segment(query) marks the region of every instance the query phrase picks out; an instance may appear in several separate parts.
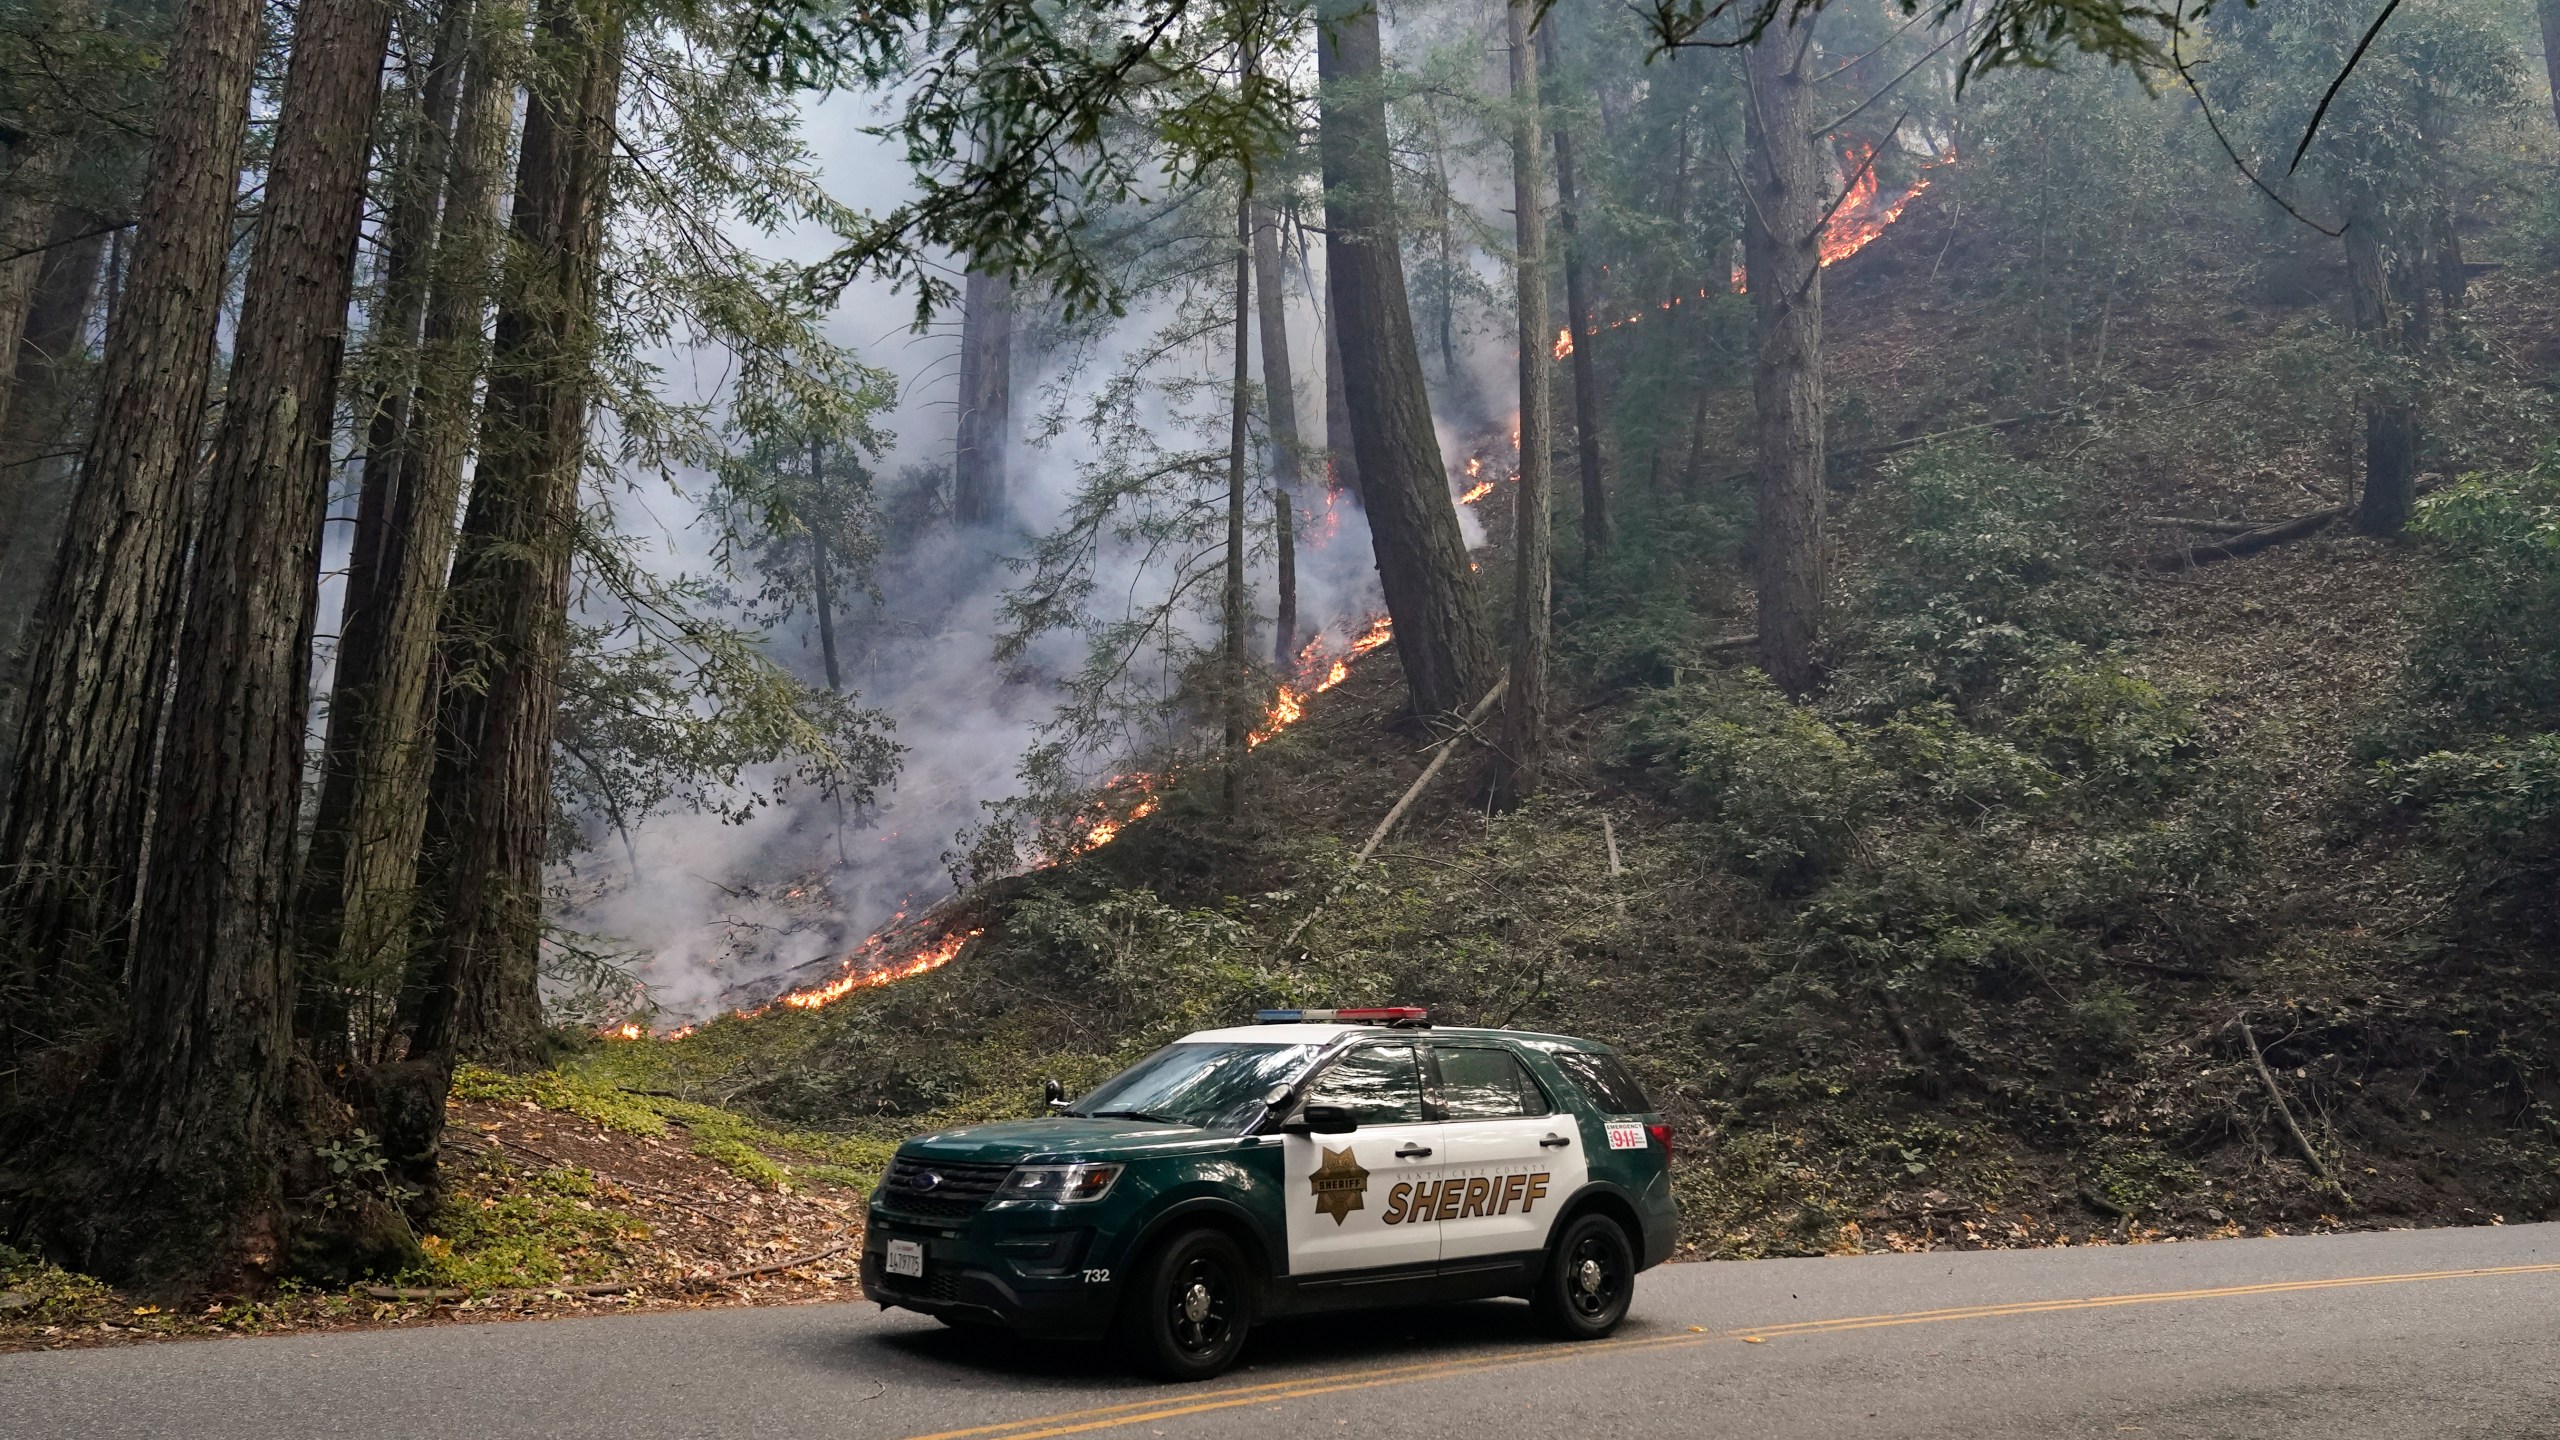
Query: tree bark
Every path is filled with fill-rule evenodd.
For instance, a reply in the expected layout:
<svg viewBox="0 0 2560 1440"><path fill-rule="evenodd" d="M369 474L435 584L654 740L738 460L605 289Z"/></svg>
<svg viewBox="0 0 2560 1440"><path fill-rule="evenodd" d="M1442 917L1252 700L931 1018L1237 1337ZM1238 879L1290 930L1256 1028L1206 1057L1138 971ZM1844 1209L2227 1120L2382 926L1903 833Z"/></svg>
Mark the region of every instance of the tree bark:
<svg viewBox="0 0 2560 1440"><path fill-rule="evenodd" d="M548 0L542 22L559 69L531 90L515 188L513 260L497 320L478 464L438 636L443 678L424 864L439 925L426 957L431 968L411 1053L478 1055L506 1064L530 1063L538 1051L540 1024L541 869L552 811L550 774L591 383L602 227L623 51L620 13L582 14L576 0Z"/></svg>
<svg viewBox="0 0 2560 1440"><path fill-rule="evenodd" d="M413 61L408 80L417 110L414 124L392 139L390 211L384 229L380 297L366 327L370 391L359 398L353 410L364 432L362 483L341 612L350 617L378 606L397 495L400 443L406 430L429 281L429 266L446 183L455 107L472 18L473 0L444 0L435 17L431 54L422 64ZM338 665L349 663L343 623Z"/></svg>
<svg viewBox="0 0 2560 1440"><path fill-rule="evenodd" d="M280 1234L277 1148L292 1048L287 940L321 520L326 508L333 412L376 98L390 24L388 0L309 0L299 10L200 529L195 545L151 840L152 889L132 945L130 997L87 1261L104 1275L160 1277L233 1261Z"/></svg>
<svg viewBox="0 0 2560 1440"><path fill-rule="evenodd" d="M0 358L18 355L49 251L42 248L52 238L59 210L52 193L64 177L68 138L42 134L25 140L10 180L18 193L0 212L0 258L0 273ZM6 435L17 385L17 366L0 363L0 435ZM0 487L16 489L16 479L0 479Z"/></svg>
<svg viewBox="0 0 2560 1440"><path fill-rule="evenodd" d="M965 279L957 450L955 459L954 516L965 527L997 524L1009 514L1006 469L1011 430L1011 358L1013 321L1010 282L1002 277L973 271Z"/></svg>
<svg viewBox="0 0 2560 1440"><path fill-rule="evenodd" d="M1296 593L1292 494L1300 487L1299 462L1302 451L1292 359L1290 354L1277 216L1268 206L1256 201L1253 208L1253 260L1260 326L1260 348L1271 445L1278 598L1274 643L1274 664L1287 671L1295 647Z"/></svg>
<svg viewBox="0 0 2560 1440"><path fill-rule="evenodd" d="M1328 490L1334 492L1349 491L1357 496L1361 488L1347 393L1344 387L1340 326L1333 304L1335 290L1330 258L1322 301L1325 350L1325 412Z"/></svg>
<svg viewBox="0 0 2560 1440"><path fill-rule="evenodd" d="M1515 233L1520 455L1515 501L1508 682L1503 715L1503 741L1494 758L1494 794L1497 805L1514 806L1537 788L1546 744L1547 666L1550 633L1552 461L1548 286L1538 56L1531 34L1537 0L1509 0L1506 9L1512 112L1511 147Z"/></svg>
<svg viewBox="0 0 2560 1440"><path fill-rule="evenodd" d="M1396 232L1377 11L1367 0L1322 0L1318 46L1329 278L1342 362L1340 370L1376 560L1413 709L1420 715L1446 714L1471 703L1495 667L1494 649L1440 456L1415 340Z"/></svg>
<svg viewBox="0 0 2560 1440"><path fill-rule="evenodd" d="M169 667L186 540L189 489L202 436L262 8L252 0L184 0L169 50L157 125L122 297L112 315L95 414L69 522L33 640L9 802L0 829L0 871L10 878L0 908L11 942L50 973L93 959L112 974L120 965L127 919L142 887L149 779Z"/></svg>
<svg viewBox="0 0 2560 1440"><path fill-rule="evenodd" d="M1582 512L1580 537L1585 573L1594 572L1613 544L1614 535L1601 428L1601 397L1593 347L1599 330L1592 317L1592 295L1578 229L1579 214L1571 132L1561 112L1550 119L1556 171L1557 209L1568 312L1565 327L1570 343ZM1558 48L1553 25L1539 27L1540 57L1551 85L1555 84Z"/></svg>
<svg viewBox="0 0 2560 1440"><path fill-rule="evenodd" d="M343 619L321 767L320 799L302 879L298 947L303 963L303 1028L328 1056L339 1042L373 1051L353 1058L389 1059L398 996L413 946L417 872L433 758L436 629L457 536L457 502L472 435L472 398L486 362L485 310L501 231L499 213L523 40L521 11L488 4L472 16L440 222L428 266L426 310L402 439L378 478L368 463L367 495L379 477L387 500L372 537L359 525L358 552L375 551L366 604L351 593Z"/></svg>
<svg viewBox="0 0 2560 1440"><path fill-rule="evenodd" d="M64 364L76 354L97 298L97 280L108 237L102 232L71 237L96 228L93 216L57 207L53 247L47 252L11 367L14 400L7 425L0 428L0 559L0 803L5 803L14 757L28 658L23 641L48 585L68 514L76 470L69 457L51 452L68 431L76 397Z"/></svg>
<svg viewBox="0 0 2560 1440"><path fill-rule="evenodd" d="M1237 203L1234 269L1234 307L1230 442L1227 472L1225 572L1222 593L1223 665L1222 706L1225 716L1223 798L1227 815L1240 815L1243 765L1252 715L1248 707L1250 673L1245 572L1246 469L1248 440L1254 225L1249 173Z"/></svg>
<svg viewBox="0 0 2560 1440"><path fill-rule="evenodd" d="M1771 28L1746 54L1746 262L1756 330L1755 406L1759 471L1755 569L1761 665L1790 694L1803 695L1818 683L1817 650L1826 567L1821 529L1825 446L1819 248L1827 177L1812 129L1811 85L1805 73L1812 47L1811 15L1801 24Z"/></svg>
<svg viewBox="0 0 2560 1440"><path fill-rule="evenodd" d="M829 544L817 527L810 527L812 559L813 597L820 636L825 675L830 692L841 692L842 688L834 624L834 591ZM828 513L823 501L825 490L822 444L813 439L809 447L813 489L821 496L820 514Z"/></svg>
<svg viewBox="0 0 2560 1440"><path fill-rule="evenodd" d="M2356 531L2384 538L2401 534L2414 509L2419 429L2416 407L2386 395L2367 400L2365 419L2365 476L2354 519ZM2390 272L2381 249L2380 225L2360 207L2352 207L2343 242L2348 260L2351 306L2356 329L2366 342L2390 353L2412 349L2414 317L2404 317L2394 298Z"/></svg>

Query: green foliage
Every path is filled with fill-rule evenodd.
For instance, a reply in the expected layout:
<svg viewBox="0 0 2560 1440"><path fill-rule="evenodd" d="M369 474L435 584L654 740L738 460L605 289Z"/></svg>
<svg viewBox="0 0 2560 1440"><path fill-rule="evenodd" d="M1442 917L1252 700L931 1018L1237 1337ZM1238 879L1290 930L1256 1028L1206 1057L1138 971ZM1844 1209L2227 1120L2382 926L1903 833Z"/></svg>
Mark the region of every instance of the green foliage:
<svg viewBox="0 0 2560 1440"><path fill-rule="evenodd" d="M1707 824L1723 861L1778 888L1794 888L1834 868L1848 853L1860 824L1871 815L1884 777L1849 738L1806 708L1791 703L1757 673L1738 681L1716 677L1648 695L1639 701L1628 720L1625 759L1668 780Z"/></svg>
<svg viewBox="0 0 2560 1440"><path fill-rule="evenodd" d="M1892 468L1899 511L1890 520L1891 543L1878 559L1864 616L1852 632L1834 687L1835 703L1852 714L1876 717L1941 700L1963 714L2016 707L2019 676L2114 635L2108 600L2074 528L2071 496L2056 475L2002 458L1981 446L1945 445L1917 452Z"/></svg>
<svg viewBox="0 0 2560 1440"><path fill-rule="evenodd" d="M483 1158L450 1189L421 1242L429 1260L411 1282L479 1290L595 1281L613 1273L633 1242L647 1235L646 1225L606 1203L593 1172L571 1166L519 1175Z"/></svg>

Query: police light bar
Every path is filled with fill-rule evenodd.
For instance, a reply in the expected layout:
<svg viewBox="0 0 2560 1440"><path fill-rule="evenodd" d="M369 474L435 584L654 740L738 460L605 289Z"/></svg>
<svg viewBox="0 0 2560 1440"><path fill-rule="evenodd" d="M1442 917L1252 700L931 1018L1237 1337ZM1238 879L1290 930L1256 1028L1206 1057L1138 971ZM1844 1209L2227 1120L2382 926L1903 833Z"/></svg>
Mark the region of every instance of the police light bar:
<svg viewBox="0 0 2560 1440"><path fill-rule="evenodd" d="M1389 1006L1334 1009L1266 1009L1255 1012L1254 1020L1260 1024L1318 1023L1374 1023L1392 1026L1413 1026L1428 1025L1427 1007L1407 1006Z"/></svg>

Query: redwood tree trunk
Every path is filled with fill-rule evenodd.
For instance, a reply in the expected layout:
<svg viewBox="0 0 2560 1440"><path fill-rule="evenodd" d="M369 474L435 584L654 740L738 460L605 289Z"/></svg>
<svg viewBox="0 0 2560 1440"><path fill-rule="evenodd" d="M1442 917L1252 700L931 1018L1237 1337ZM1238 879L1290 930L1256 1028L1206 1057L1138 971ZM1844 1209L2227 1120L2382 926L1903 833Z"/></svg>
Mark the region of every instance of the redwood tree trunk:
<svg viewBox="0 0 2560 1440"><path fill-rule="evenodd" d="M477 470L439 632L444 678L425 858L439 926L411 1053L480 1055L502 1063L528 1063L538 1050L542 864L552 809L550 777L575 525L585 449L603 207L622 64L620 16L585 17L572 0L550 0L543 23L561 72L532 87L515 189L515 261L499 311Z"/></svg>
<svg viewBox="0 0 2560 1440"><path fill-rule="evenodd" d="M1380 577L1414 711L1426 716L1466 710L1489 685L1496 657L1439 451L1414 335L1395 225L1388 127L1379 83L1382 69L1378 13L1366 0L1325 0L1320 9L1321 148L1326 195L1328 273L1341 357L1339 369Z"/></svg>
<svg viewBox="0 0 2560 1440"><path fill-rule="evenodd" d="M1272 455L1278 579L1278 602L1273 653L1276 664L1286 670L1295 647L1296 599L1292 495L1299 487L1300 432L1298 426L1295 383L1290 353L1276 213L1257 201L1253 208L1253 264L1260 323L1260 349Z"/></svg>
<svg viewBox="0 0 2560 1440"><path fill-rule="evenodd" d="M1566 332L1570 339L1582 513L1580 538L1585 572L1594 571L1613 544L1614 532L1603 449L1600 390L1593 350L1598 328L1592 321L1592 296L1578 230L1578 205L1571 133L1562 113L1549 117L1556 166L1557 210L1567 302ZM1552 24L1539 27L1540 57L1546 68L1548 85L1556 84L1557 48Z"/></svg>
<svg viewBox="0 0 2560 1440"><path fill-rule="evenodd" d="M363 481L346 575L342 614L350 619L377 606L397 496L400 443L406 428L429 280L428 272L444 189L456 98L471 21L472 0L445 0L434 20L431 57L411 64L407 84L416 113L393 139L389 159L391 200L381 255L381 290L367 327L369 393L359 396L354 412L364 431ZM342 619L338 667L363 666L367 656L349 653Z"/></svg>
<svg viewBox="0 0 2560 1440"><path fill-rule="evenodd" d="M141 887L153 745L162 711L186 541L188 492L202 436L262 8L255 0L183 0L164 75L160 111L122 298L113 312L91 437L43 612L34 628L15 769L0 835L0 871L11 878L0 911L10 941L51 973L92 957L116 969L126 918Z"/></svg>
<svg viewBox="0 0 2560 1440"><path fill-rule="evenodd" d="M1245 512L1250 373L1250 325L1252 317L1253 208L1248 194L1240 194L1237 204L1234 269L1234 306L1230 444L1227 475L1225 572L1222 593L1225 734L1224 803L1230 817L1240 812L1242 771L1251 719L1247 698L1250 675L1245 574Z"/></svg>
<svg viewBox="0 0 2560 1440"><path fill-rule="evenodd" d="M2367 401L2365 420L2365 477L2354 520L2355 529L2367 535L2388 537L2401 534L2413 512L2420 431L2416 408L2395 396L2381 395ZM2400 313L2380 243L2379 225L2362 206L2352 207L2344 238L2349 273L2351 309L2357 330L2368 343L2388 351L2409 349L2424 338L2413 330L2419 322Z"/></svg>
<svg viewBox="0 0 2560 1440"><path fill-rule="evenodd" d="M1810 17L1803 26L1774 26L1746 54L1746 255L1757 346L1755 397L1759 474L1756 549L1759 655L1766 673L1790 694L1806 694L1818 681L1816 653L1824 580L1822 518L1825 431L1821 343L1821 278L1818 250L1828 174L1817 149L1807 70L1811 49Z"/></svg>
<svg viewBox="0 0 2560 1440"><path fill-rule="evenodd" d="M1000 522L1008 512L1006 465L1011 431L1011 383L1012 311L1010 282L1001 277L972 271L964 282L963 320L958 431L954 480L954 517L963 526L983 526Z"/></svg>
<svg viewBox="0 0 2560 1440"><path fill-rule="evenodd" d="M373 572L360 603L353 585L344 614L321 770L321 796L302 879L298 948L304 962L305 1030L332 1037L321 1050L368 1039L381 1060L393 1028L391 1012L413 941L411 921L432 756L435 631L456 538L456 508L472 431L471 400L487 357L484 321L511 127L522 19L510 6L487 6L473 20L438 232L428 264L426 312L403 435L378 471L368 456L367 503L383 490L376 531L359 522L358 556Z"/></svg>
<svg viewBox="0 0 2560 1440"><path fill-rule="evenodd" d="M1537 54L1530 32L1537 0L1508 0L1506 16L1513 123L1511 143L1515 227L1520 471L1515 496L1509 664L1501 743L1494 758L1495 803L1513 806L1537 788L1546 742L1547 670L1550 631L1552 459L1545 211Z"/></svg>
<svg viewBox="0 0 2560 1440"><path fill-rule="evenodd" d="M1335 289L1330 258L1322 303L1325 350L1325 423L1329 491L1360 493L1360 480L1347 394L1344 387L1340 323L1333 306Z"/></svg>
<svg viewBox="0 0 2560 1440"><path fill-rule="evenodd" d="M76 469L68 459L49 453L67 430L73 398L63 363L75 356L96 301L98 275L108 236L98 232L95 217L57 207L53 248L48 249L11 367L15 397L8 423L0 432L0 562L0 803L5 803L26 676L24 637L46 590L64 530Z"/></svg>
<svg viewBox="0 0 2560 1440"><path fill-rule="evenodd" d="M272 1247L277 1232L279 1137L292 1044L286 947L320 534L328 487L333 409L379 78L391 21L388 0L309 0L300 7L206 497L205 519L196 541L150 846L154 883L132 946L129 1005L86 1261L104 1275L161 1277Z"/></svg>
<svg viewBox="0 0 2560 1440"><path fill-rule="evenodd" d="M64 177L66 139L48 135L27 139L10 177L17 196L0 209L0 258L0 274L0 358L17 356L45 264L47 241L52 238L59 209L50 193ZM0 435L7 434L17 382L16 365L0 364ZM20 484L15 477L0 474L0 494Z"/></svg>

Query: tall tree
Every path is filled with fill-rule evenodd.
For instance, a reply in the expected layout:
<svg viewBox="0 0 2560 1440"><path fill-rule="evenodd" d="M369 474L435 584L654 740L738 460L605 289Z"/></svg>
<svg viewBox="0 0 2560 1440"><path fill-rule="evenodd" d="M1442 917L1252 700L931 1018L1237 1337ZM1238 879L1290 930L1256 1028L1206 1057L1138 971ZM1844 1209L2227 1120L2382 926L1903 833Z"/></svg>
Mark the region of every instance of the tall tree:
<svg viewBox="0 0 2560 1440"><path fill-rule="evenodd" d="M1519 392L1519 472L1515 490L1510 649L1501 746L1496 751L1494 787L1497 804L1513 805L1536 789L1546 744L1547 666L1550 634L1552 459L1545 205L1538 56L1532 37L1538 0L1508 0L1506 18L1509 64Z"/></svg>
<svg viewBox="0 0 2560 1440"><path fill-rule="evenodd" d="M388 0L309 0L300 7L237 332L237 342L193 556L151 844L153 884L132 949L126 1030L119 1054L97 1232L87 1254L106 1274L157 1275L268 1243L280 1199L275 1151L292 1046L287 938L321 522L326 507L334 404L372 128L391 16Z"/></svg>
<svg viewBox="0 0 2560 1440"><path fill-rule="evenodd" d="M1495 667L1495 653L1440 456L1414 333L1397 236L1377 8L1368 0L1324 0L1318 10L1322 165L1326 190L1327 262L1334 321L1339 334L1342 383L1379 573L1413 709L1426 716L1465 710L1483 692Z"/></svg>
<svg viewBox="0 0 2560 1440"><path fill-rule="evenodd" d="M1324 368L1325 427L1329 490L1360 493L1360 480L1347 393L1344 387L1340 324L1334 309L1334 282L1328 271L1320 304L1325 353Z"/></svg>
<svg viewBox="0 0 2560 1440"><path fill-rule="evenodd" d="M412 936L411 917L433 756L435 631L457 535L456 510L472 433L472 401L487 359L485 313L502 226L499 211L524 41L522 10L488 0L470 8L469 31L455 43L464 73L428 272L424 320L398 444L369 452L352 566L369 569L367 584L350 584L343 614L321 766L320 796L303 875L298 946L304 960L305 1028L325 1056L354 1039L354 1028L386 1040L391 1029L387 1000L397 994Z"/></svg>
<svg viewBox="0 0 2560 1440"><path fill-rule="evenodd" d="M1007 515L1007 452L1010 444L1013 310L1011 284L1001 276L972 270L964 284L958 432L954 474L954 518L964 526L996 524Z"/></svg>
<svg viewBox="0 0 2560 1440"><path fill-rule="evenodd" d="M1809 71L1815 22L1808 14L1800 23L1772 27L1745 51L1745 254L1755 325L1755 423L1759 469L1755 567L1760 661L1770 677L1791 694L1804 694L1818 681L1816 650L1824 585L1822 518L1824 455L1820 242L1829 169L1817 145Z"/></svg>
<svg viewBox="0 0 2560 1440"><path fill-rule="evenodd" d="M2423 282L2412 286L2411 264L2395 265L2385 248L2386 233L2381 217L2359 209L2351 212L2343 237L2355 330L2378 354L2412 354L2425 346L2427 307L2408 292L2423 291ZM2394 536L2404 530L2414 509L2420 433L2418 410L2406 394L2387 382L2381 391L2368 399L2365 409L2365 474L2354 520L2356 530L2369 535Z"/></svg>
<svg viewBox="0 0 2560 1440"><path fill-rule="evenodd" d="M1571 130L1566 114L1560 109L1547 117L1555 158L1557 201L1556 227L1560 232L1567 305L1566 325L1561 329L1572 364L1575 423L1581 497L1581 549L1585 572L1595 570L1613 543L1613 527L1604 457L1599 382L1594 349L1598 328L1592 320L1593 298L1579 226L1579 207ZM1553 88L1559 67L1555 25L1550 23L1539 26L1539 48L1547 85Z"/></svg>
<svg viewBox="0 0 2560 1440"><path fill-rule="evenodd" d="M1274 646L1275 663L1286 668L1295 649L1296 609L1293 497L1299 486L1299 461L1302 452L1293 368L1290 356L1277 214L1258 200L1253 205L1253 269L1259 310L1260 348L1271 445L1278 593Z"/></svg>
<svg viewBox="0 0 2560 1440"><path fill-rule="evenodd" d="M813 602L819 627L825 675L830 692L841 692L842 688L834 620L835 593L830 546L822 527L808 526L812 568ZM829 511L822 442L812 438L810 445L810 464L812 485L823 511Z"/></svg>
<svg viewBox="0 0 2560 1440"><path fill-rule="evenodd" d="M51 971L84 956L109 957L122 948L122 925L143 885L149 778L168 671L187 532L187 501L205 414L262 9L256 0L183 0L168 58L152 149L121 299L113 313L97 400L77 491L41 617L35 626L8 803L0 823L0 925L13 945Z"/></svg>
<svg viewBox="0 0 2560 1440"><path fill-rule="evenodd" d="M1223 797L1228 815L1240 813L1243 764L1251 718L1247 700L1251 672L1245 567L1247 445L1249 412L1254 218L1249 169L1237 200L1234 257L1231 399L1227 476L1225 553L1221 606L1223 672L1220 689L1225 731Z"/></svg>
<svg viewBox="0 0 2560 1440"><path fill-rule="evenodd" d="M507 1062L527 1061L538 1046L542 866L552 809L550 774L567 627L568 592L591 397L603 217L623 63L623 16L610 4L547 0L539 24L549 65L531 87L514 191L513 250L497 321L476 473L439 629L443 675L427 837L422 856L438 926L422 960L427 977L411 1047L416 1055L476 1054Z"/></svg>
<svg viewBox="0 0 2560 1440"><path fill-rule="evenodd" d="M72 409L74 365L95 306L101 262L109 240L91 215L57 207L53 245L48 249L10 367L13 399L7 424L0 427L0 530L0 803L4 803L13 766L27 655L21 642L44 594L66 522L76 469L67 457L52 453Z"/></svg>

